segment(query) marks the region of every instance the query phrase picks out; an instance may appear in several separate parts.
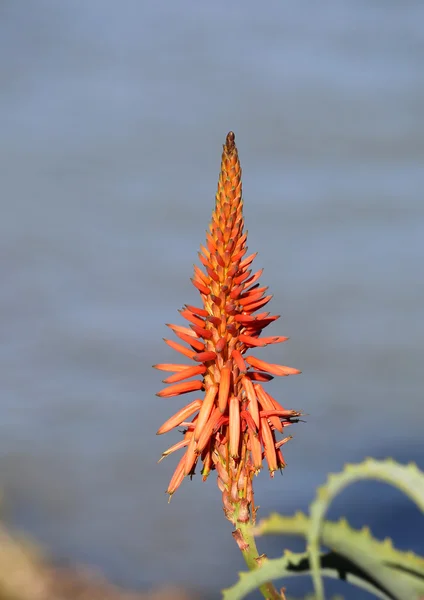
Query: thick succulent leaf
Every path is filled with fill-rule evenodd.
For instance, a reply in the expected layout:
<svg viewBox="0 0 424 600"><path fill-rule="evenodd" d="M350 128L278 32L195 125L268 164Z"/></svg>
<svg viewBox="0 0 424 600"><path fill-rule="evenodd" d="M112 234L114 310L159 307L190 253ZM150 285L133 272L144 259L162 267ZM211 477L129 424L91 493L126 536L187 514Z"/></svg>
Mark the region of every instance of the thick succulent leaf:
<svg viewBox="0 0 424 600"><path fill-rule="evenodd" d="M424 475L415 464L401 465L390 459L379 461L369 458L362 463L346 465L341 473L329 475L327 483L317 489L317 495L310 507L311 522L307 534L307 543L311 558L312 574L317 600L324 600L324 589L320 571L320 565L319 542L326 512L331 502L337 494L350 484L360 480L369 479L377 480L391 484L406 494L424 513ZM393 577L393 570L383 567L377 557L357 553L356 558L356 564L364 571L371 573L379 585L384 589L390 589L393 598L401 600L414 600L420 596L405 596L407 573L397 571L396 577Z"/></svg>
<svg viewBox="0 0 424 600"><path fill-rule="evenodd" d="M238 582L231 587L223 590L223 600L239 600L245 597L263 584L278 579L295 574L297 568L305 559L308 560L307 553L301 553L297 554L286 551L282 557L277 559L264 559L259 567L253 570L246 572L240 572Z"/></svg>
<svg viewBox="0 0 424 600"><path fill-rule="evenodd" d="M239 600L245 597L263 584L271 580L276 580L298 575L306 575L310 574L310 565L308 553L294 553L286 551L282 558L274 559L264 560L260 567L252 571L239 573L239 581L233 586L223 591L223 600ZM327 554L322 554L321 559L323 566L323 574L330 577L338 578L341 571L346 572L347 568L346 560L332 552ZM374 592L373 588L363 584L363 580L359 580L359 586L363 588ZM308 595L302 600L315 600L315 595ZM335 596L332 600L343 600L341 596ZM386 600L386 596L381 595L380 598ZM291 599L286 596L287 600Z"/></svg>
<svg viewBox="0 0 424 600"><path fill-rule="evenodd" d="M371 536L368 528L357 530L351 528L345 519L335 522L325 521L322 526L320 536L320 543L334 551L321 557L321 573L326 576L337 577L355 585L366 588L378 597L388 599L397 598L392 593L395 578L397 585L401 584L404 591L402 598L417 598L424 597L424 558L416 555L411 552L404 552L394 549L391 540L387 538L383 541L377 540ZM275 513L261 521L255 531L255 535L270 535L280 534L300 536L306 538L310 525L310 519L301 512L291 517L285 517ZM375 567L380 574L381 582L375 578L375 571L369 568L365 571L358 566L359 562L364 562L368 565L378 563ZM329 573L327 569L333 569L334 573ZM307 573L304 568L302 574Z"/></svg>

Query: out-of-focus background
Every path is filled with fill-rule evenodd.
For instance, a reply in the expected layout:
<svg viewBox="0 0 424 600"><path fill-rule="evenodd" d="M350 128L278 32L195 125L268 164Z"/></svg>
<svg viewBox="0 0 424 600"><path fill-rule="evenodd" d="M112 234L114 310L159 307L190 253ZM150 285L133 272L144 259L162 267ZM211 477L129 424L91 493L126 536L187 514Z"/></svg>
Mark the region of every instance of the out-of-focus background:
<svg viewBox="0 0 424 600"><path fill-rule="evenodd" d="M4 519L44 544L58 561L88 563L101 569L112 581L136 589L176 582L216 596L222 587L230 585L243 565L223 513L215 480L185 482L168 506L164 491L176 463L174 456L157 466L158 457L177 437L155 437L158 426L188 399L158 399L161 375L150 366L175 357L160 339L168 333L164 322L179 322L178 307L198 300L189 280L213 207L222 144L229 129L234 129L244 172L245 215L251 252L259 250L256 268L266 267L262 280L274 295L270 310L283 315L272 331L292 338L289 344L263 351L264 358L302 368L302 376L272 381L269 390L286 405L308 412L307 423L296 426L294 440L286 448L287 470L272 482L265 472L255 481L260 512L305 510L326 473L370 455L423 462L424 188L424 5L420 0L405 2L274 1L152 2L92 0L21 2L5 1L0 6L1 219L0 474ZM423 552L423 526L418 513L401 495L382 485L363 484L345 491L329 515L335 518L345 513L356 527L368 522L377 537L392 536L399 547ZM351 599L370 596L331 582L326 587ZM299 594L311 589L310 581L289 581L289 591ZM263 546L275 556L289 540L276 539Z"/></svg>

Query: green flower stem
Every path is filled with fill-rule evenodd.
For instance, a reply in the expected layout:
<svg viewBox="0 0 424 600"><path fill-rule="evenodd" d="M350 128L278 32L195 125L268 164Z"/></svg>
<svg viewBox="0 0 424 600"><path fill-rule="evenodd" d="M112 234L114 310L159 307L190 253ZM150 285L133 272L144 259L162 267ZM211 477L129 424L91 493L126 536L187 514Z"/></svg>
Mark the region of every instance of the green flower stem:
<svg viewBox="0 0 424 600"><path fill-rule="evenodd" d="M246 549L241 551L249 569L252 570L258 568L260 559L255 540L252 533L253 523L251 522L237 524L239 530L246 545ZM279 593L271 582L261 585L259 589L266 600L285 600L285 597Z"/></svg>

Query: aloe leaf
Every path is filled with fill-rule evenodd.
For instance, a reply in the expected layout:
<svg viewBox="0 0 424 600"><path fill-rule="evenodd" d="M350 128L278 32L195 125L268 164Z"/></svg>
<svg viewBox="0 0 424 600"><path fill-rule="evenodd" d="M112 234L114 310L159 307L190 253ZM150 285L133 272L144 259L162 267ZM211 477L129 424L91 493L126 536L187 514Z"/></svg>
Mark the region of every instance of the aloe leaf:
<svg viewBox="0 0 424 600"><path fill-rule="evenodd" d="M324 546L331 548L333 552L322 556L321 561L321 573L326 576L338 577L360 587L367 589L380 598L392 599L393 578L400 579L405 590L404 598L411 598L424 597L424 559L410 552L404 552L394 549L391 540L387 538L383 541L377 540L371 536L368 527L358 530L352 529L344 518L336 522L325 521L321 527L320 541ZM269 535L282 534L305 537L306 539L311 520L304 514L299 512L292 516L282 516L275 513L262 520L254 530L255 535ZM369 569L365 572L357 566L361 557L379 561L378 568L385 583L381 584L374 578L374 571L370 573ZM328 569L334 569L336 573L329 573Z"/></svg>
<svg viewBox="0 0 424 600"><path fill-rule="evenodd" d="M320 572L320 564L319 543L325 515L328 508L335 496L350 484L363 479L370 479L379 480L391 484L405 493L424 513L424 475L415 464L401 465L390 459L379 461L369 458L362 463L346 465L341 473L329 475L327 482L317 490L317 495L310 507L311 522L307 535L307 543L311 558L312 574L315 592L318 600L324 600L324 588ZM392 597L397 600L415 600L405 594L406 578L398 571L396 577L392 576L390 569L382 568L377 558L358 553L355 563L364 571L371 572L377 583L384 588L389 584Z"/></svg>

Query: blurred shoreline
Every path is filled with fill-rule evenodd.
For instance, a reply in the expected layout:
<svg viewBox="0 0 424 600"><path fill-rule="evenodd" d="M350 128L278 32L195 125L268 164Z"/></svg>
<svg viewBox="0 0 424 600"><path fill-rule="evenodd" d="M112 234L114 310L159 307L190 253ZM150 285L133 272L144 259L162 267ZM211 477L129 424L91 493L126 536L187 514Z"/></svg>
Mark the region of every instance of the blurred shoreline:
<svg viewBox="0 0 424 600"><path fill-rule="evenodd" d="M34 541L20 534L13 533L0 524L0 599L5 600L161 600L200 600L200 596L173 585L161 586L152 591L146 592L129 591L112 584L96 569L86 566L79 565L65 567L54 564Z"/></svg>

